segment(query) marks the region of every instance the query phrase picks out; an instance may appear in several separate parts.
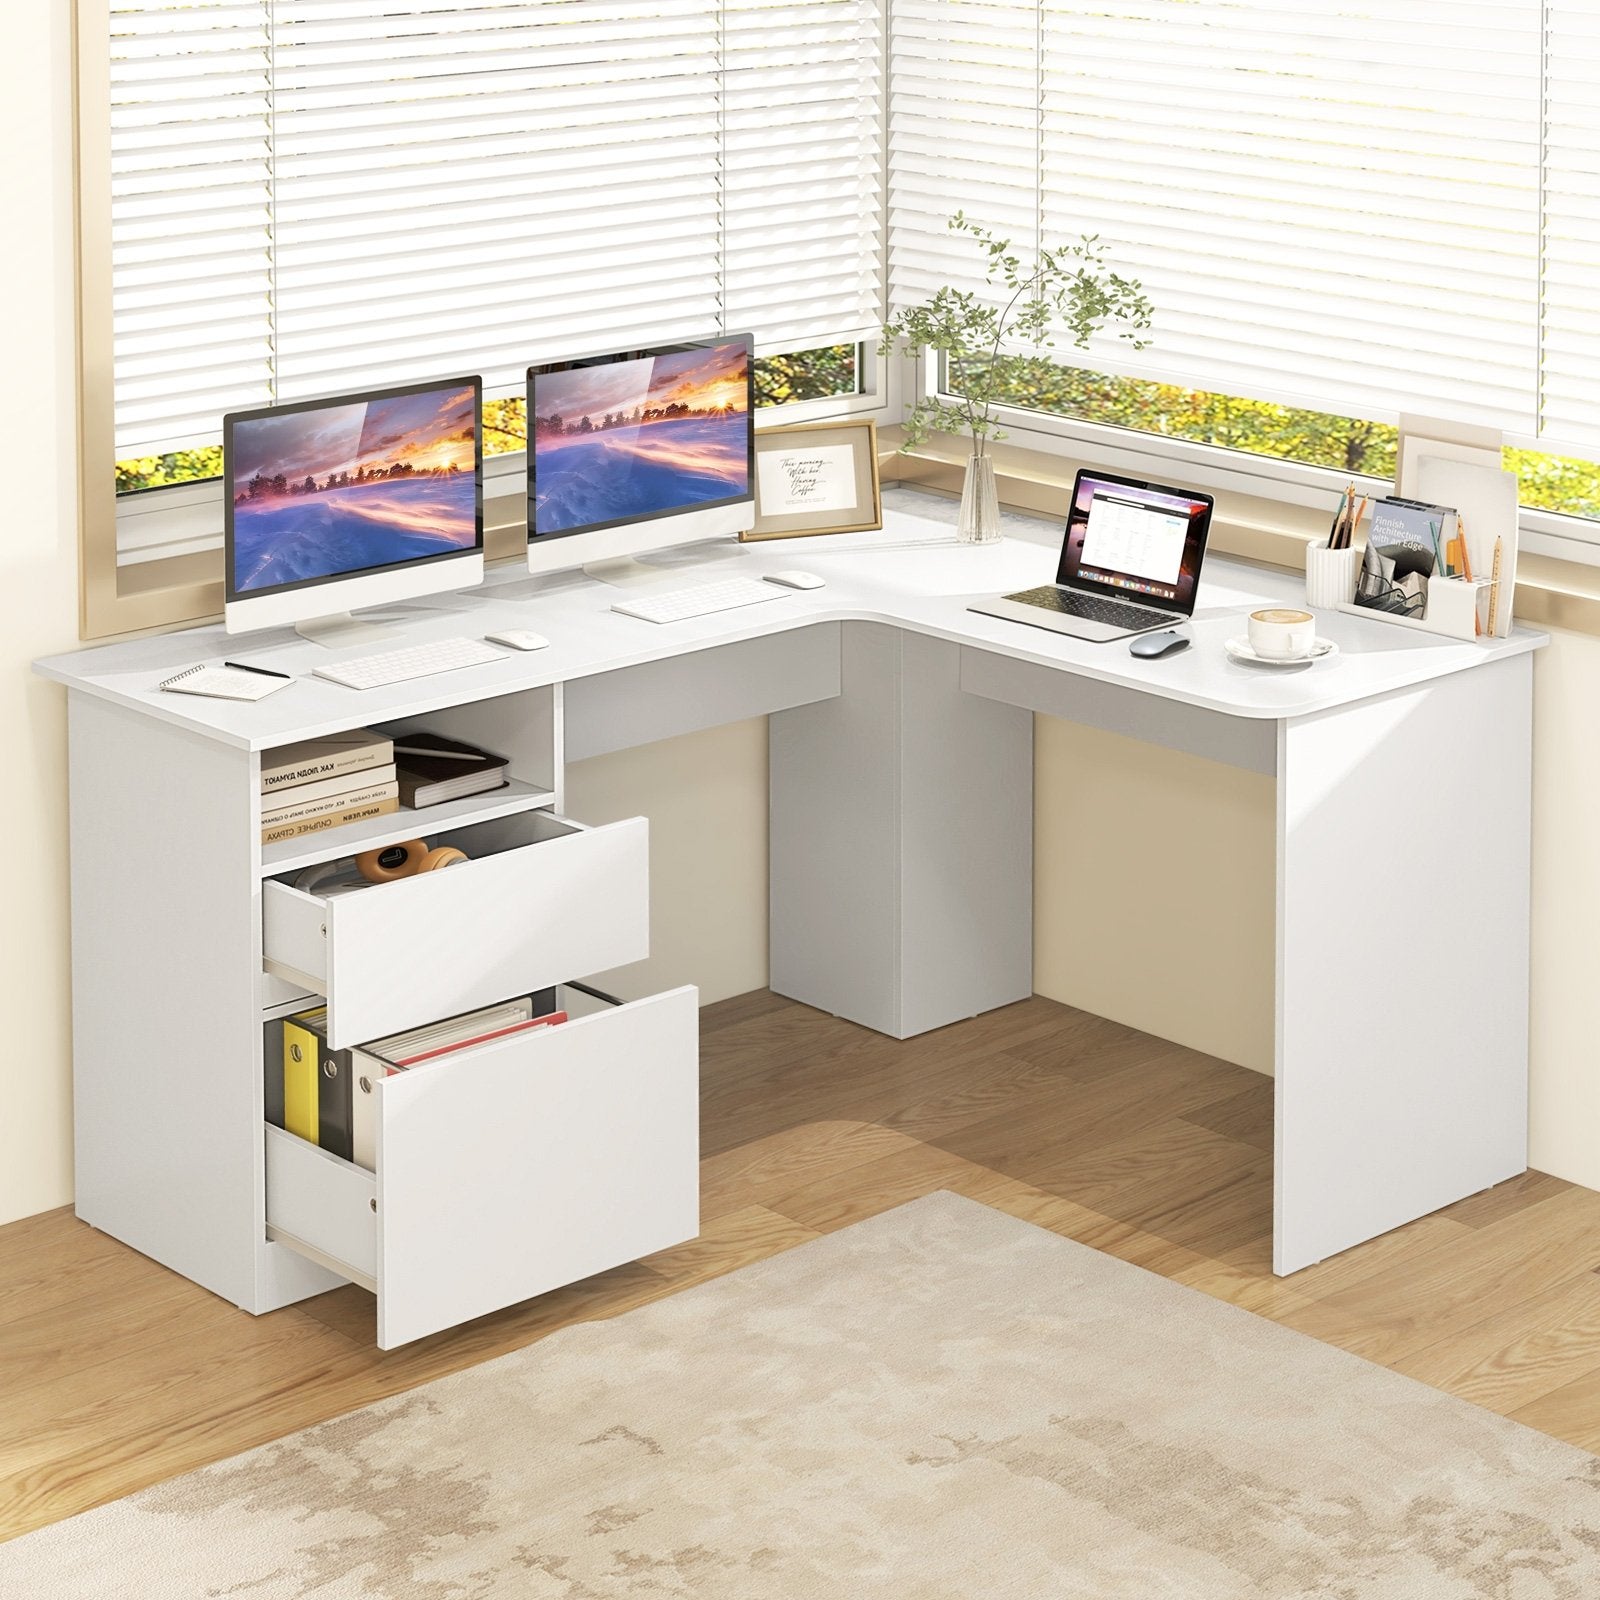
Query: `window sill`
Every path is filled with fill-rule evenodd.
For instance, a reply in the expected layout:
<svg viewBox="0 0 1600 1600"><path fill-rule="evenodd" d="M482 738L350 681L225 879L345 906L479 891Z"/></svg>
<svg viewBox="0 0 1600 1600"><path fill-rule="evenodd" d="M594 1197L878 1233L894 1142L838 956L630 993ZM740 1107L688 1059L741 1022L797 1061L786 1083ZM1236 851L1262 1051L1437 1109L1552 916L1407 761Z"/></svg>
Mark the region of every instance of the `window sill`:
<svg viewBox="0 0 1600 1600"><path fill-rule="evenodd" d="M1265 498L1225 492L1218 494L1210 547L1227 554L1293 571L1304 571L1306 543L1325 537L1331 514ZM1600 636L1600 568L1526 552L1519 557L1514 611L1518 621L1537 628L1556 628ZM1060 456L1001 443L992 447L1000 499L1013 509L1060 517L1079 466L1090 464L1067 455ZM956 438L944 435L902 453L903 429L888 426L879 430L882 481L912 484L958 496L968 452Z"/></svg>

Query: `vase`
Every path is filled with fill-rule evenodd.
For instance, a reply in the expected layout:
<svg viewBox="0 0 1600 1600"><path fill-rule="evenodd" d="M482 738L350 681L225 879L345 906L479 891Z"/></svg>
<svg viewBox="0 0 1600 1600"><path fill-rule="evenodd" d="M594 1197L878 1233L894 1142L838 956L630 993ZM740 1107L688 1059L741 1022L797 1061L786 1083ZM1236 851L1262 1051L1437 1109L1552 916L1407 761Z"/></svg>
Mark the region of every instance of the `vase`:
<svg viewBox="0 0 1600 1600"><path fill-rule="evenodd" d="M973 454L967 463L958 521L958 539L963 543L984 544L1000 540L1000 517L993 460L990 456Z"/></svg>

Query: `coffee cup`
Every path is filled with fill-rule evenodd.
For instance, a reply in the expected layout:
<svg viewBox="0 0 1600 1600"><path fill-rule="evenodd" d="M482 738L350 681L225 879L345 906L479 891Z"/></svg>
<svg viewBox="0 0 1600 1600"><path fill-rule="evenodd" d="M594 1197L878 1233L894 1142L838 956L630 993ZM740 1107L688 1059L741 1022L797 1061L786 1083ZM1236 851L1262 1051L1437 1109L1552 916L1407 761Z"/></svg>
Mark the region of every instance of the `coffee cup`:
<svg viewBox="0 0 1600 1600"><path fill-rule="evenodd" d="M1308 657L1315 643L1316 621L1310 612L1292 608L1270 608L1252 612L1247 620L1248 638L1252 650L1259 656L1276 660L1296 660Z"/></svg>

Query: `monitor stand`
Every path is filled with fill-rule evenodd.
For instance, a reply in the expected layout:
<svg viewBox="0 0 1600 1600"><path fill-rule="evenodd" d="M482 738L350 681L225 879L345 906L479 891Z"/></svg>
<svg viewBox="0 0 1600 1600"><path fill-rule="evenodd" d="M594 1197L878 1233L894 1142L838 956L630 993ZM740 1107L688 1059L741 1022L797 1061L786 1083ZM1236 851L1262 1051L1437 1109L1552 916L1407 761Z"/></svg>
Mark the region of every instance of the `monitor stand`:
<svg viewBox="0 0 1600 1600"><path fill-rule="evenodd" d="M632 557L620 557L586 564L581 569L585 577L617 587L629 587L650 582L658 582L671 574L660 566L642 562Z"/></svg>
<svg viewBox="0 0 1600 1600"><path fill-rule="evenodd" d="M347 611L302 621L295 624L295 632L306 640L331 649L341 648L349 645L386 642L398 639L400 635L396 629L356 618Z"/></svg>

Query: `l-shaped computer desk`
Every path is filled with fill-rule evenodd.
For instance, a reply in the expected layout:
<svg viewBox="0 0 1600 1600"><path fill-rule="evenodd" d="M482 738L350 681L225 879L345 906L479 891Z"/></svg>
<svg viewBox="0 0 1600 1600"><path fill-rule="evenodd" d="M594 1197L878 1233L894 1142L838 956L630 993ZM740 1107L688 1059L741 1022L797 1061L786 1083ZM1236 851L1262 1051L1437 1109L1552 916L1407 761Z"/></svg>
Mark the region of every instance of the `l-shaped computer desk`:
<svg viewBox="0 0 1600 1600"><path fill-rule="evenodd" d="M1056 550L1024 538L971 548L901 494L881 533L662 556L664 584L805 566L827 587L677 624L651 625L610 611L617 591L577 575L535 582L519 571L406 608L405 641L532 627L551 648L370 692L307 677L253 705L158 693L157 681L198 661L234 655L303 675L329 655L286 632L230 641L215 627L89 649L38 663L69 697L78 1215L249 1310L260 1313L352 1279L378 1294L380 1344L395 1345L671 1244L698 1231L696 991L640 997L506 1043L382 1083L376 1172L356 1167L263 1123L273 1019L325 995L333 1045L352 1043L642 958L648 947L647 820L590 828L561 814L566 763L761 714L770 714L770 983L776 992L903 1039L1032 993L1032 713L1042 712L1274 777L1277 785L1274 1269L1284 1275L1516 1174L1526 1168L1532 656L1541 635L1463 643L1340 613L1318 617L1341 653L1305 670L1273 672L1232 662L1222 647L1250 608L1304 601L1297 577L1216 557L1207 562L1189 651L1159 661L969 612L968 601L1049 580ZM507 753L515 782L496 793L261 846L259 756L277 745L364 725L444 731ZM291 885L299 867L422 832L466 847L470 864L326 902Z"/></svg>

